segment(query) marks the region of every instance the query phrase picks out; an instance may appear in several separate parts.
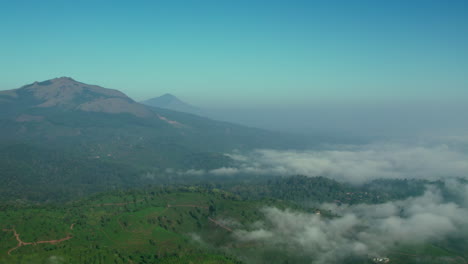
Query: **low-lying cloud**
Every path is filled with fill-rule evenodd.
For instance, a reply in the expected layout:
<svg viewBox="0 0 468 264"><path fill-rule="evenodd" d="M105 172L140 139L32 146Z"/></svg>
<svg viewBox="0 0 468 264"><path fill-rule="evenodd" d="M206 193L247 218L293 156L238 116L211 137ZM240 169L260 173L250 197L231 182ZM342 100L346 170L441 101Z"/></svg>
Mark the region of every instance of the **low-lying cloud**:
<svg viewBox="0 0 468 264"><path fill-rule="evenodd" d="M266 220L246 229L235 231L234 236L239 243L261 243L262 247L288 251L293 254L308 255L316 263L338 263L351 256L384 256L401 250L398 245L415 245L435 242L468 234L468 211L466 205L467 200L462 200L466 194L457 192L468 188L464 186L452 192L461 198L460 203L446 202L438 189L429 188L423 196L377 205L369 205L363 204L351 206L337 206L333 204L324 204L322 207L340 215L335 218L324 218L319 215L267 207L262 210Z"/></svg>
<svg viewBox="0 0 468 264"><path fill-rule="evenodd" d="M372 144L361 146L345 146L335 147L324 150L298 151L284 151L263 149L253 151L249 153L236 153L227 155L237 162L237 166L220 168L205 172L210 174L219 175L251 174L287 176L297 174L309 176L324 176L338 180L357 184L380 178L402 178L435 179L451 177L466 178L468 174L468 154L447 145L428 146L407 146L399 144Z"/></svg>

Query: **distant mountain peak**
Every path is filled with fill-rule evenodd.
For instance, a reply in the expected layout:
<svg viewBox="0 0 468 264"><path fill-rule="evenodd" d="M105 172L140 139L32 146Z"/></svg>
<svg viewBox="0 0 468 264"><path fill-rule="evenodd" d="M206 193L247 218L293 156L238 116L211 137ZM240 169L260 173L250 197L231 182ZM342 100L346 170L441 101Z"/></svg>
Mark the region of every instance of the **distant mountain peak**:
<svg viewBox="0 0 468 264"><path fill-rule="evenodd" d="M176 102L184 104L187 104L174 95L169 93L166 93L161 96L147 100L148 101L152 100L153 101L157 99L159 101Z"/></svg>
<svg viewBox="0 0 468 264"><path fill-rule="evenodd" d="M180 99L173 95L169 93L166 93L161 96L149 99L141 102L141 103L149 106L168 109L183 112L195 114L200 114L200 109L196 107L182 101Z"/></svg>
<svg viewBox="0 0 468 264"><path fill-rule="evenodd" d="M178 100L179 99L175 96L169 93L166 93L161 96L159 97L164 97L176 99Z"/></svg>

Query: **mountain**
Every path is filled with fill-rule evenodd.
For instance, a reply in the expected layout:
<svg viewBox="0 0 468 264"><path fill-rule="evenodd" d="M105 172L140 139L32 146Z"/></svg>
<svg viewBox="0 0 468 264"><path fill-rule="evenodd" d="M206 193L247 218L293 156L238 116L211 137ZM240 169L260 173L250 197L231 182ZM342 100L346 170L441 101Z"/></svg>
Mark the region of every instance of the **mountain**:
<svg viewBox="0 0 468 264"><path fill-rule="evenodd" d="M35 82L17 89L0 92L0 102L3 106L12 109L8 113L15 111L19 112L34 108L60 108L64 110L79 110L87 112L116 113L128 113L140 117L149 117L154 115L151 111L134 101L120 91L109 89L94 85L88 85L74 80L68 77L63 77L41 82Z"/></svg>
<svg viewBox="0 0 468 264"><path fill-rule="evenodd" d="M119 91L82 83L66 77L39 82L35 82L17 89L0 92L0 167L3 171L0 175L0 196L11 198L18 198L46 200L55 197L68 197L108 189L137 186L154 182L152 175L161 175L168 171L179 172L189 170L207 170L229 166L233 161L224 154L235 149L244 150L259 148L293 148L302 146L302 142L295 138L272 132L213 120L190 114L159 108L150 107L138 103ZM24 190L28 190L26 196Z"/></svg>
<svg viewBox="0 0 468 264"><path fill-rule="evenodd" d="M67 77L62 77L40 82L35 82L17 89L0 92L0 120L3 124L3 133L0 142L7 140L19 141L26 139L36 142L63 143L79 142L85 144L91 141L103 143L113 139L120 141L124 144L134 143L140 145L151 139L153 143L163 144L173 143L184 148L208 151L224 151L235 148L265 147L277 145L277 140L265 141L265 135L279 136L275 133L224 122L215 121L205 118L181 112L147 106L134 101L123 93L119 91L79 82ZM64 138L67 142L61 142Z"/></svg>
<svg viewBox="0 0 468 264"><path fill-rule="evenodd" d="M202 113L201 109L200 109L182 101L175 96L171 94L164 94L164 95L143 101L141 103L152 107L156 107L161 108L168 109L176 111L189 113L196 114L200 114Z"/></svg>

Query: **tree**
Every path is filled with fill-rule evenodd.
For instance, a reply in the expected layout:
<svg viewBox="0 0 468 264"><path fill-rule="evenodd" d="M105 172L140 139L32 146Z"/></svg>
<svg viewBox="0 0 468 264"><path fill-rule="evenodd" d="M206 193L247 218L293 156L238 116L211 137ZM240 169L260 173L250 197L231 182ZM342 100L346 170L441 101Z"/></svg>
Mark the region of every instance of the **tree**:
<svg viewBox="0 0 468 264"><path fill-rule="evenodd" d="M216 208L212 205L210 205L209 208L209 213L210 215L214 215L216 212Z"/></svg>

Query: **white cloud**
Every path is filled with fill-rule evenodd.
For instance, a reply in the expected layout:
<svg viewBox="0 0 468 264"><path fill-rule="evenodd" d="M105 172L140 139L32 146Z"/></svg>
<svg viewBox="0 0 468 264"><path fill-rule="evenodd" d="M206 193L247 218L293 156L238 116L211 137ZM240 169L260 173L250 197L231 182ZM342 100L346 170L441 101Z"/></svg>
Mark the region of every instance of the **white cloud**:
<svg viewBox="0 0 468 264"><path fill-rule="evenodd" d="M324 208L330 209L341 216L334 218L324 218L317 215L274 208L266 208L262 211L266 220L257 227L252 226L250 230L236 230L234 236L240 242L258 242L267 247L308 255L317 263L337 263L352 255L367 255L384 256L394 250L396 243L413 244L420 244L443 240L452 237L468 234L468 209L462 205L444 201L439 191L433 188L427 190L423 196L379 205L368 205L364 204L338 207L331 204L325 204Z"/></svg>
<svg viewBox="0 0 468 264"><path fill-rule="evenodd" d="M468 177L468 155L444 144L436 146L407 146L399 144L370 144L372 145L336 147L326 150L297 151L259 150L244 154L235 153L229 156L238 162L238 168L221 168L210 171L210 173L220 175L230 175L239 173L250 174L289 175L300 174L308 176L323 176L353 183L361 183L378 178L414 178L435 179L447 177Z"/></svg>

